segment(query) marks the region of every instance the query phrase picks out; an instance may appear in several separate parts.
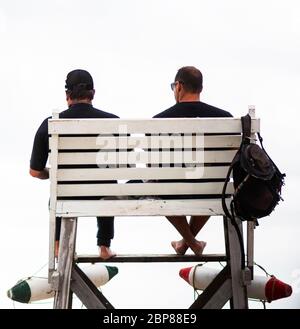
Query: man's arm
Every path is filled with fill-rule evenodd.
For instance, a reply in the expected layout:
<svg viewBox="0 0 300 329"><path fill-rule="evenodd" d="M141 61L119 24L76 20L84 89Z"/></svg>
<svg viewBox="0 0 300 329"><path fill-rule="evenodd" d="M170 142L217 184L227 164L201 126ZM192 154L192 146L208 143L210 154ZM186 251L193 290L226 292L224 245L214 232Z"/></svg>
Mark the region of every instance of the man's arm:
<svg viewBox="0 0 300 329"><path fill-rule="evenodd" d="M46 166L47 161L48 157L49 146L48 137L48 118L43 121L36 133L34 140L32 152L30 162L30 166L29 174L33 177L44 180L49 178L49 170Z"/></svg>
<svg viewBox="0 0 300 329"><path fill-rule="evenodd" d="M30 171L29 172L31 176L36 178L44 180L44 179L48 179L49 177L49 170L48 168L44 168L44 169L40 171L36 170L30 168Z"/></svg>

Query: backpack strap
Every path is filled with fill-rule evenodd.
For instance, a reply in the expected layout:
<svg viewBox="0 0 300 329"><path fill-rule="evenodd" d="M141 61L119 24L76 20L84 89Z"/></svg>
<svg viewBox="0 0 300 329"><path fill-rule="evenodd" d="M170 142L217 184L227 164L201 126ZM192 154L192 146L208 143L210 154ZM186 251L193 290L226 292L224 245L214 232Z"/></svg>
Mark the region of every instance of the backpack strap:
<svg viewBox="0 0 300 329"><path fill-rule="evenodd" d="M245 116L241 117L242 128L242 132L243 136L242 139L244 143L250 143L251 135L251 118L249 114L248 114Z"/></svg>
<svg viewBox="0 0 300 329"><path fill-rule="evenodd" d="M226 204L226 194L227 186L230 180L230 176L233 169L234 164L238 161L238 156L239 150L237 154L231 164L227 173L227 175L223 186L222 193L222 200L221 198L222 203L222 207L225 214L228 218L232 219L232 215L230 214Z"/></svg>
<svg viewBox="0 0 300 329"><path fill-rule="evenodd" d="M222 193L222 207L227 217L231 219L234 217L230 214L225 201L225 198L227 186L230 180L230 176L233 170L234 165L239 161L240 161L240 155L242 148L244 144L248 144L250 142L251 132L251 118L249 114L245 116L241 117L242 131L242 141L238 150L232 161L232 162L228 170L226 178L223 186Z"/></svg>
<svg viewBox="0 0 300 329"><path fill-rule="evenodd" d="M236 221L234 208L234 204L233 200L231 200L230 205L230 211L227 207L226 202L226 191L228 183L230 180L230 176L233 169L233 167L239 160L239 154L241 151L241 147L240 147L229 168L224 184L222 192L222 207L225 214L227 218L229 218L232 224L235 229L237 234L241 252L241 269L245 269L245 253L243 243L243 238L242 236L239 228Z"/></svg>

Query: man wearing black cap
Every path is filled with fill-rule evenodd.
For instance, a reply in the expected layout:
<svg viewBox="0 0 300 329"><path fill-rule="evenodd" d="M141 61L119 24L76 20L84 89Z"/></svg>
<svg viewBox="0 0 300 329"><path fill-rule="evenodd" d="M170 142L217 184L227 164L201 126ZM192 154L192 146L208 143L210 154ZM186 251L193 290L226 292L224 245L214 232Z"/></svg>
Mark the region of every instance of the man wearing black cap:
<svg viewBox="0 0 300 329"><path fill-rule="evenodd" d="M119 118L116 115L96 109L92 106L92 102L95 93L93 81L92 77L88 71L78 69L70 72L67 76L65 88L66 88L66 100L69 108L59 114L59 118ZM42 123L36 133L30 162L30 175L36 178L43 179L49 179L49 172L46 166L49 148L48 135L48 119L52 117L47 117ZM116 255L111 251L110 246L111 240L114 235L114 217L109 217L99 218L98 216L97 221L98 226L97 239L97 243L99 247L99 254L102 259L107 259ZM55 234L56 244L56 253L57 255L60 230L60 222L61 218L57 218L57 228Z"/></svg>
<svg viewBox="0 0 300 329"><path fill-rule="evenodd" d="M207 104L200 101L200 94L202 90L203 79L202 74L198 69L192 66L187 66L179 69L175 77L174 82L171 83L171 88L174 93L176 104L170 108L154 116L154 118L171 118L204 117L233 117L230 113L223 110ZM167 218L182 236L184 239L177 241L172 241L171 244L177 254L185 254L186 250L190 247L196 255L201 255L206 245L206 242L196 240L196 236L209 219L209 216L191 216L190 222L188 223L186 216L171 216ZM176 196L171 197L176 199Z"/></svg>

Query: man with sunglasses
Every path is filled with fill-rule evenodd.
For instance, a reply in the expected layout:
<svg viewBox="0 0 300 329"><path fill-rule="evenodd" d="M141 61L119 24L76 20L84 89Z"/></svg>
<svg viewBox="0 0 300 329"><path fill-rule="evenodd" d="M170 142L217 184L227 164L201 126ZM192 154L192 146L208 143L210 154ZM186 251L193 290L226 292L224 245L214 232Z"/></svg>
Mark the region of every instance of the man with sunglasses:
<svg viewBox="0 0 300 329"><path fill-rule="evenodd" d="M92 106L92 102L95 93L93 81L91 74L84 70L77 69L68 73L66 80L66 98L68 109L59 114L59 118L119 118L116 115L96 109ZM46 167L49 149L48 134L48 120L50 117L44 120L36 133L34 141L30 163L30 175L36 178L43 179L49 179L49 171ZM111 240L114 236L114 217L97 217L98 230L97 235L97 242L99 249L99 256L104 259L108 259L116 255L110 249ZM55 252L57 257L61 222L61 218L56 218L55 247Z"/></svg>
<svg viewBox="0 0 300 329"><path fill-rule="evenodd" d="M176 104L168 109L154 116L154 118L176 118L180 117L184 118L193 117L233 117L230 113L202 102L200 100L200 96L203 86L203 80L202 73L196 68L192 66L187 66L179 69L175 77L174 82L171 83L171 88L174 93ZM172 216L167 218L184 238L178 241L172 241L171 244L177 254L184 255L189 246L196 255L201 255L206 245L206 242L196 240L196 236L206 223L210 216L191 216L190 221L188 223L186 216Z"/></svg>

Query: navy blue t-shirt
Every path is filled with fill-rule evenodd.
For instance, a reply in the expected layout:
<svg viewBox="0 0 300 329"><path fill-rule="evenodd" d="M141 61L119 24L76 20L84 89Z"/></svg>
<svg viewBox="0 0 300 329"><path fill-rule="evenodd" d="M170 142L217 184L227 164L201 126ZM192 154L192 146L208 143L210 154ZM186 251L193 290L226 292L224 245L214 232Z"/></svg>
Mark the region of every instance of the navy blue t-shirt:
<svg viewBox="0 0 300 329"><path fill-rule="evenodd" d="M30 162L30 168L34 170L40 171L44 169L46 165L48 157L49 147L48 124L48 120L52 117L47 117L42 123L38 129L35 136L34 141ZM60 113L58 117L62 118L119 118L116 115L96 109L90 104L83 103L79 103L73 105L68 109Z"/></svg>
<svg viewBox="0 0 300 329"><path fill-rule="evenodd" d="M176 103L175 105L164 111L155 115L154 118L174 118L181 117L185 118L192 117L233 117L229 112L223 110L207 104L199 101L200 102L186 102Z"/></svg>

